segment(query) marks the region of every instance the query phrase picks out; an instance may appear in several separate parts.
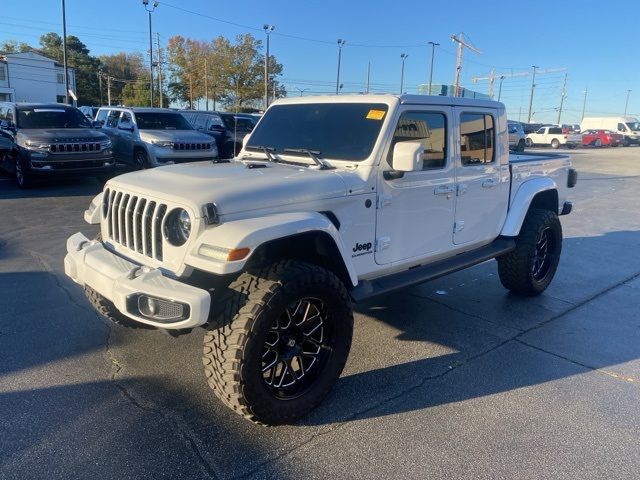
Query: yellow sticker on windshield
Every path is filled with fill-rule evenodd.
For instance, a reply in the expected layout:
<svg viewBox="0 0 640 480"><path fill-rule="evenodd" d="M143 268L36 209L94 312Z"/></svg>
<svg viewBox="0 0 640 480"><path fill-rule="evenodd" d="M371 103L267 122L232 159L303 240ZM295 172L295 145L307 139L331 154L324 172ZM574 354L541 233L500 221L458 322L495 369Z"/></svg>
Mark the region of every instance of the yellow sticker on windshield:
<svg viewBox="0 0 640 480"><path fill-rule="evenodd" d="M365 119L382 120L384 117L386 112L383 110L370 109Z"/></svg>

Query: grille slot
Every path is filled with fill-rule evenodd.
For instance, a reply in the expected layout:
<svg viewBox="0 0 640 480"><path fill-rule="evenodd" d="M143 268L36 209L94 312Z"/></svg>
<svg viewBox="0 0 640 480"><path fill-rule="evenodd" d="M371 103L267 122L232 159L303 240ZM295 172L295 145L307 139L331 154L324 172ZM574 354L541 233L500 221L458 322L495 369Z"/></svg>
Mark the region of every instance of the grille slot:
<svg viewBox="0 0 640 480"><path fill-rule="evenodd" d="M157 260L162 261L163 257L162 236L162 222L167 211L167 205L141 197L113 190L105 190L106 215L105 219L109 238L113 241L136 252Z"/></svg>
<svg viewBox="0 0 640 480"><path fill-rule="evenodd" d="M93 142L89 142L77 143L57 143L50 145L49 150L52 153L75 153L98 152L102 149L100 143Z"/></svg>
<svg viewBox="0 0 640 480"><path fill-rule="evenodd" d="M211 148L211 143L191 143L179 142L173 145L174 150L186 151L197 150L207 150Z"/></svg>

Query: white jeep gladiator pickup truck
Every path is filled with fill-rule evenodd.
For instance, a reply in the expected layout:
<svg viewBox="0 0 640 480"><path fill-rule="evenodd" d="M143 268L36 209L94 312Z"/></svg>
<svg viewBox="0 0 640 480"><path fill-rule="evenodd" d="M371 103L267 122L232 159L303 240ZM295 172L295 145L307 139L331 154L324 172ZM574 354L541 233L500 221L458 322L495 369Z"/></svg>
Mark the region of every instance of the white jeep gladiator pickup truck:
<svg viewBox="0 0 640 480"><path fill-rule="evenodd" d="M460 98L404 95L347 95L287 99L275 102L260 120L236 159L227 163L190 163L125 174L110 180L84 213L86 222L100 225L100 236L92 240L77 232L67 240L66 274L85 289L86 295L97 311L115 323L127 326L145 324L177 334L201 326L206 328L203 359L209 386L226 405L250 420L264 424L290 423L305 415L321 401L341 374L350 348L353 324L352 304L496 258L500 280L512 292L528 296L542 294L554 277L561 253L562 231L558 216L572 211L566 195L578 178L566 155L522 155L509 158L507 119L503 103Z"/></svg>

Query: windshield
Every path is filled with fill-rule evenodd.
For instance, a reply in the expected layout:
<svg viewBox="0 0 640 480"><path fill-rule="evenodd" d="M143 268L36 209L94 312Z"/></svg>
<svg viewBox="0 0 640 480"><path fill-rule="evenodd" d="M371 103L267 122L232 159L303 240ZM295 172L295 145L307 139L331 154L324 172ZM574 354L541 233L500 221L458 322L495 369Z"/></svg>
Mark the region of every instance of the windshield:
<svg viewBox="0 0 640 480"><path fill-rule="evenodd" d="M370 155L389 107L385 104L353 103L319 103L317 104L301 104L279 105L271 107L250 136L247 146L259 147L263 146L272 147L274 153L281 154L285 149L296 148L317 151L321 157L339 160L356 161L364 160Z"/></svg>
<svg viewBox="0 0 640 480"><path fill-rule="evenodd" d="M626 122L627 127L631 130L634 131L640 131L640 122Z"/></svg>
<svg viewBox="0 0 640 480"><path fill-rule="evenodd" d="M141 130L193 130L193 128L183 116L179 113L161 112L136 112L135 114L137 126Z"/></svg>
<svg viewBox="0 0 640 480"><path fill-rule="evenodd" d="M225 124L226 128L232 131L236 130L240 132L247 133L252 131L255 126L256 122L253 118L229 115L223 115L222 117Z"/></svg>
<svg viewBox="0 0 640 480"><path fill-rule="evenodd" d="M87 128L91 127L91 123L84 114L75 108L37 107L20 107L17 113L17 127L21 129L35 129L54 128L58 129L65 128Z"/></svg>

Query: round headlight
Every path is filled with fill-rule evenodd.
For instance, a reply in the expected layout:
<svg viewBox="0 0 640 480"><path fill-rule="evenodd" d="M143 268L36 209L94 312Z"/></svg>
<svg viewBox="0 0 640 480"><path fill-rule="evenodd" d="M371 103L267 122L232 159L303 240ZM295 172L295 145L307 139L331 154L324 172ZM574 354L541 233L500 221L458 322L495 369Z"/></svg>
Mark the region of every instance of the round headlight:
<svg viewBox="0 0 640 480"><path fill-rule="evenodd" d="M164 228L164 235L168 242L175 246L181 246L185 244L189 237L191 229L191 220L187 211L181 208L179 208L171 211L166 218Z"/></svg>

